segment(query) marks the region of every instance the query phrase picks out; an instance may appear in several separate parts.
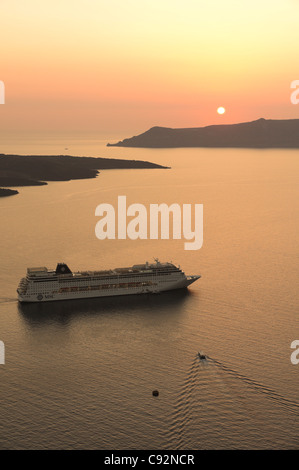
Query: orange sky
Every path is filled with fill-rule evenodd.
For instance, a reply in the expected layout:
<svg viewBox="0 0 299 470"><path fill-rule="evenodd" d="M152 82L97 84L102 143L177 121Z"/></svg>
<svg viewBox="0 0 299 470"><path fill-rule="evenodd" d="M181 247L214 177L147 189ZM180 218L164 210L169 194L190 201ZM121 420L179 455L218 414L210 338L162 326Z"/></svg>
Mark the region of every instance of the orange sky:
<svg viewBox="0 0 299 470"><path fill-rule="evenodd" d="M290 100L292 80L299 79L299 1L295 0L227 0L125 0L25 0L0 0L1 59L0 78L6 85L6 104L0 106L0 137L22 134L29 136L55 134L82 137L90 135L113 135L126 136L139 133L155 125L174 127L193 127L217 123L227 123L251 120L261 117L270 118L299 118L299 105L292 105ZM216 113L217 106L224 106L227 111L222 117Z"/></svg>

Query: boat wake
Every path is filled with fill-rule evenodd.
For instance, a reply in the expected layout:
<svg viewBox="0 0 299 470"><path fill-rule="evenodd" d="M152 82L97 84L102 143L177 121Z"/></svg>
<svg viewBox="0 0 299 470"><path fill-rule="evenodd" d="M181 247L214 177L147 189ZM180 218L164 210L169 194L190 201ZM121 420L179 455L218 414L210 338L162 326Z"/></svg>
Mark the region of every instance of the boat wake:
<svg viewBox="0 0 299 470"><path fill-rule="evenodd" d="M11 303L17 302L19 300L16 298L1 298L0 296L0 304Z"/></svg>
<svg viewBox="0 0 299 470"><path fill-rule="evenodd" d="M215 359L209 358L210 363L215 365L221 370L241 381L250 387L254 390L264 395L271 400L276 403L287 408L290 412L298 414L299 410L299 403L284 397L270 388L265 386L259 382L255 381L244 375L227 366L221 362Z"/></svg>
<svg viewBox="0 0 299 470"><path fill-rule="evenodd" d="M204 366L205 361L199 364L199 359L197 354L193 360L188 370L180 391L178 397L171 420L169 436L169 448L173 448L184 449L186 444L185 433L193 417L196 395L196 390L199 384L199 375L198 366ZM199 401L197 405L202 405Z"/></svg>
<svg viewBox="0 0 299 470"><path fill-rule="evenodd" d="M279 428L281 417L289 425L298 423L299 415L299 403L285 397L269 387L240 373L219 361L208 356L203 361L197 353L186 372L185 378L181 386L170 417L168 444L168 448L187 449L185 448L203 449L208 448L212 438L220 449L229 446L232 440L241 446L247 445L250 437L253 446L262 445L257 437L260 432L267 436L268 429L273 435L273 442L277 439L288 442L289 429L282 427L279 436L275 435ZM272 446L265 438L265 445ZM244 441L243 436L247 436Z"/></svg>

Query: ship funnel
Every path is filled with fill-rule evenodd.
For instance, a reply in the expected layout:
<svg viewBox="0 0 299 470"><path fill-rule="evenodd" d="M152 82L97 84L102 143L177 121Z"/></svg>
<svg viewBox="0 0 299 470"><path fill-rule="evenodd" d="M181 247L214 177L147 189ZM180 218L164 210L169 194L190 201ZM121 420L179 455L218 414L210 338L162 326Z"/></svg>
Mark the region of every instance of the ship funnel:
<svg viewBox="0 0 299 470"><path fill-rule="evenodd" d="M70 274L72 273L68 266L66 265L68 264L62 263L58 263L56 269L56 274Z"/></svg>

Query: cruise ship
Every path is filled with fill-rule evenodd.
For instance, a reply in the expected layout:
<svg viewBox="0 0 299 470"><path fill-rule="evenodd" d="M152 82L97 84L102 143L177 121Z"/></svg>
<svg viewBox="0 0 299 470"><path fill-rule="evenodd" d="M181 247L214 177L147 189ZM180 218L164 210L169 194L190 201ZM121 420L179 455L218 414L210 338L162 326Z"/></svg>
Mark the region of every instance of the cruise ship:
<svg viewBox="0 0 299 470"><path fill-rule="evenodd" d="M187 276L180 268L169 262L162 263L155 259L155 263L148 263L137 265L130 267L108 270L72 272L65 263L58 263L55 270L50 270L45 267L28 268L26 277L22 278L17 290L19 302L38 302L112 296L151 293L158 293L160 292L185 288L201 277L198 275L191 275Z"/></svg>

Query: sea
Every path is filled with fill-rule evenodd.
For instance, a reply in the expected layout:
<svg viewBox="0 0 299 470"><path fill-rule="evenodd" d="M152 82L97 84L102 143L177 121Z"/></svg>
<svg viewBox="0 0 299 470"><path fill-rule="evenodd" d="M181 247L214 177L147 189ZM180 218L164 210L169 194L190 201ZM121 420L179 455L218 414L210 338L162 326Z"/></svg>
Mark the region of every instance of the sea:
<svg viewBox="0 0 299 470"><path fill-rule="evenodd" d="M29 154L61 154L146 160L170 167L166 169L104 170L94 179L52 182L45 186L17 188L19 195L0 199L0 339L5 347L5 364L0 364L0 449L158 449L200 450L205 449L299 449L299 364L291 363L292 341L299 340L298 285L299 250L298 237L299 203L299 150L207 149L202 148L150 149L106 147L107 140L72 140L66 144L58 139L8 144L1 148L2 153ZM57 262L66 262L73 271L107 269L155 261L179 264L186 274L200 274L201 278L185 290L135 296L29 304L18 304L16 289L27 268L38 266L56 267ZM198 250L184 250L184 239L100 240L95 235L96 218L95 209L100 203L110 203L116 208L119 195L127 196L127 204L139 203L148 208L150 204L203 204L203 246ZM208 357L204 362L198 359L199 350ZM153 390L159 390L159 397L152 396Z"/></svg>

